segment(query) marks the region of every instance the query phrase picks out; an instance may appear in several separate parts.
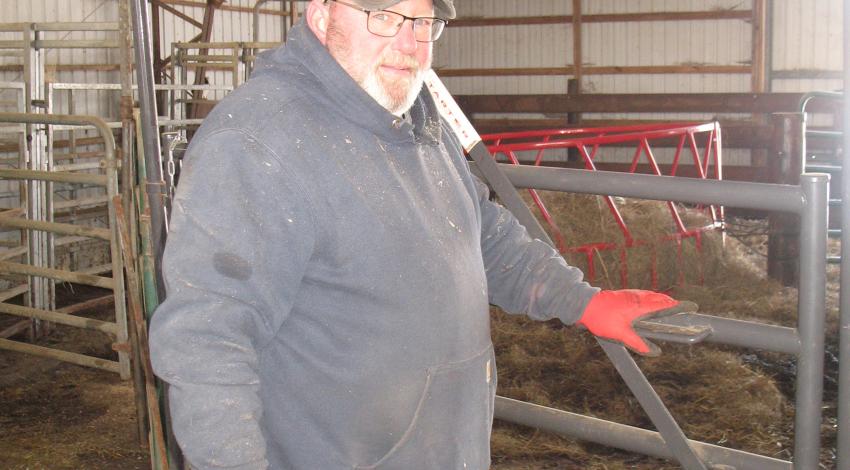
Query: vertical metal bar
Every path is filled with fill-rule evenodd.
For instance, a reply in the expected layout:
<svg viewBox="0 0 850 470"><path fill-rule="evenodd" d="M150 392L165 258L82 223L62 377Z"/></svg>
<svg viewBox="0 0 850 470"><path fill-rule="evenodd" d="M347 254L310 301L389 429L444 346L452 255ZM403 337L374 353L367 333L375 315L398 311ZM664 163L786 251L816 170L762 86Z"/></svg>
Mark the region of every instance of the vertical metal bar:
<svg viewBox="0 0 850 470"><path fill-rule="evenodd" d="M840 285L839 348L838 409L837 468L850 468L850 178L846 171L841 179L840 198L842 202L840 207L841 223L841 250ZM844 88L842 120L842 168L850 168L850 32L850 9L846 4L843 13L844 36L843 41L843 78Z"/></svg>
<svg viewBox="0 0 850 470"><path fill-rule="evenodd" d="M46 159L44 165L46 171L54 171L54 134L52 126L46 125ZM54 222L54 182L45 182L45 221ZM56 268L55 241L55 233L48 231L44 232L46 249L46 266L50 268ZM48 310L56 310L56 280L51 278L46 278L46 293ZM52 83L46 83L47 93L45 99L45 112L49 114L53 114L53 87Z"/></svg>
<svg viewBox="0 0 850 470"><path fill-rule="evenodd" d="M687 470L695 469L706 470L705 466L697 456L681 429L678 425L631 356L622 345L603 339L598 338L597 340L615 367L656 427L675 459Z"/></svg>
<svg viewBox="0 0 850 470"><path fill-rule="evenodd" d="M29 24L27 32L28 51L26 80L29 91L27 99L27 112L32 113L42 112L45 100L43 51L35 46L39 36L34 24ZM45 138L45 126L40 123L28 125L30 145L28 168L32 170L46 171ZM47 221L46 205L47 193L47 182L30 180L28 184L28 199L27 214L31 220ZM30 264L39 267L47 267L47 254L48 250L46 232L30 230L28 235ZM30 290L31 306L38 309L49 310L49 282L41 276L30 276ZM36 334L42 334L37 325Z"/></svg>
<svg viewBox="0 0 850 470"><path fill-rule="evenodd" d="M123 265L118 228L118 221L113 199L118 193L118 164L115 141L111 129L101 120L92 119L94 124L102 135L104 140L105 168L107 179L107 194L109 199L107 203L110 233L110 243L115 319L118 328L117 337L117 343L124 344L128 343L128 335L127 314L125 304L125 291ZM129 354L124 350L118 350L119 362L119 374L123 380L131 378L131 371Z"/></svg>
<svg viewBox="0 0 850 470"><path fill-rule="evenodd" d="M120 74L121 92L119 106L119 116L122 122L121 143L121 156L122 160L121 173L121 184L124 214L132 214L132 197L135 177L133 173L134 165L132 164L133 136L134 125L132 112L133 106L132 73L132 31L130 23L130 9L129 0L119 0L118 7L119 11L119 36ZM159 71L156 66L161 66L161 58L156 43L154 52L155 80ZM152 2L154 24L158 25L158 15L156 2ZM154 39L158 34L158 28L154 27ZM129 227L133 225L132 221L128 220Z"/></svg>
<svg viewBox="0 0 850 470"><path fill-rule="evenodd" d="M68 89L67 92L68 114L71 115L76 115L76 104L74 98L74 89ZM69 151L73 154L77 154L76 132L72 129L69 133L70 135L69 142L70 140ZM73 186L70 192L70 199L77 199L77 193L76 186ZM69 163L74 163L78 160L72 157ZM74 267L72 263L72 269L76 269Z"/></svg>
<svg viewBox="0 0 850 470"><path fill-rule="evenodd" d="M145 191L149 199L149 207L151 216L152 246L155 264L161 265L162 254L167 228L164 207L164 184L161 165L161 150L158 133L157 110L155 99L151 46L148 18L147 3L142 0L131 0L133 20L134 43L138 90L142 122L142 134L147 171ZM156 285L160 300L164 297L164 286L160 270L156 270Z"/></svg>
<svg viewBox="0 0 850 470"><path fill-rule="evenodd" d="M240 85L239 80L239 58L240 46L233 46L231 49L231 63L232 67L231 72L232 87L235 88ZM213 100L218 98L216 91L211 91L212 97Z"/></svg>
<svg viewBox="0 0 850 470"><path fill-rule="evenodd" d="M253 42L259 42L259 19L260 9L262 5L271 0L258 0L256 4L254 5L252 13L252 26L253 24L252 34Z"/></svg>
<svg viewBox="0 0 850 470"><path fill-rule="evenodd" d="M718 121L714 121L714 138L707 144L712 146L715 159L715 179L719 180L723 180L722 167L722 131ZM725 224L725 208L721 206L715 211L715 205L712 205L713 222L717 222L719 217L720 223ZM725 246L726 231L724 224L722 233L722 240ZM707 170L706 166L706 175L708 175Z"/></svg>
<svg viewBox="0 0 850 470"><path fill-rule="evenodd" d="M119 115L122 121L121 144L121 179L122 207L115 209L119 216L126 215L125 225L121 225L123 221L117 221L118 227L127 226L131 230L135 226L133 198L135 183L134 166L132 160L133 151L134 125L132 112L133 102L132 77L132 32L130 24L130 9L129 0L118 0L119 28L119 42L121 94L119 108ZM145 383L139 358L133 357L132 368L136 409L138 438L141 444L146 444L153 435L148 433L148 411L154 407L158 414L158 400L148 404L144 391ZM136 259L138 251L134 243L128 243L122 249L130 252L122 255L132 260ZM152 2L154 25L154 37L158 37L158 14L156 2ZM128 334L131 343L138 345L136 329L129 321ZM141 286L131 284L136 280L128 274L127 285L131 293ZM161 61L156 44L155 49L154 63L161 66ZM135 265L127 266L127 273L135 272ZM157 448L153 442L151 449Z"/></svg>
<svg viewBox="0 0 850 470"><path fill-rule="evenodd" d="M798 470L818 468L820 449L821 408L823 388L825 320L827 217L828 205L828 188L829 176L824 174L803 174L801 178L801 188L805 197L805 205L801 212L800 255L800 274L798 306L798 330L801 344L798 359L796 386L795 423L794 468Z"/></svg>

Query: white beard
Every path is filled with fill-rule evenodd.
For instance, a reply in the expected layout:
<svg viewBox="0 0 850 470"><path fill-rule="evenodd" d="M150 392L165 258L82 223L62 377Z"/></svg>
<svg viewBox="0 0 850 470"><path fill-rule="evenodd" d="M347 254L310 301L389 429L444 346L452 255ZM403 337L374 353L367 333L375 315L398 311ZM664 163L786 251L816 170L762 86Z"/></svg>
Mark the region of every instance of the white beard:
<svg viewBox="0 0 850 470"><path fill-rule="evenodd" d="M424 72L431 68L430 49L428 62L421 67L416 58L396 51L387 50L371 64L364 64L368 59L358 55L346 30L335 22L333 15L327 31L326 46L329 52L346 71L374 100L391 113L400 116L410 109L422 88L424 80ZM411 77L388 80L381 72L382 64L389 64L412 71ZM420 47L432 47L431 43L418 45Z"/></svg>
<svg viewBox="0 0 850 470"><path fill-rule="evenodd" d="M405 95L402 100L392 96L388 91L375 69L372 69L362 80L361 86L370 96L391 113L399 116L407 112L412 106L420 92L424 81L424 74L422 70L417 70L409 85Z"/></svg>

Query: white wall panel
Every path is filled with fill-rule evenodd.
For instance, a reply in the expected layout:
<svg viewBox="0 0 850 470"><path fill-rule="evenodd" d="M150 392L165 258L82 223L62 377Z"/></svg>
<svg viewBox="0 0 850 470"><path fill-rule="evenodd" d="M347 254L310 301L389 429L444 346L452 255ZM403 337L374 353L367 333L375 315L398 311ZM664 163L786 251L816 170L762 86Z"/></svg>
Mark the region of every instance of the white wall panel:
<svg viewBox="0 0 850 470"><path fill-rule="evenodd" d="M583 26L583 43L584 65L589 66L735 65L744 65L750 62L751 26L743 20L650 21L623 23L588 23ZM587 75L584 80L584 91L597 93L666 93L732 91L749 91L749 74L633 74L629 75ZM584 1L584 14L625 13L641 13L725 10L745 10L751 7L750 2L731 1L637 1L623 2L609 1Z"/></svg>
<svg viewBox="0 0 850 470"><path fill-rule="evenodd" d="M253 40L253 13L243 12L219 9L214 12L213 26L209 42L249 42ZM161 26L161 49L163 58L172 55L172 44L176 42L188 42L200 33L200 29L165 10L160 10ZM281 42L283 35L283 23L289 24L289 17L262 13L259 16L258 40L264 42ZM211 83L231 85L233 81L231 72L208 70L206 74ZM202 23L205 10L201 7L177 5L174 8ZM280 11L288 8L289 2L270 1L263 4L262 9ZM230 0L225 5L253 9L257 0ZM224 92L209 92L208 97L219 99L223 97ZM210 50L209 54L230 54L230 49L225 50ZM299 11L303 10L303 3L298 5ZM240 66L240 78L245 68ZM190 71L189 76L192 82L194 76Z"/></svg>
<svg viewBox="0 0 850 470"><path fill-rule="evenodd" d="M585 23L582 27L582 52L584 66L735 65L750 64L751 26L744 20L694 21L670 21L602 23ZM449 27L445 37L437 45L435 66L450 68L522 67L558 67L573 64L572 26L568 24L531 26ZM632 74L628 75L585 75L583 82L585 92L614 93L634 93L748 91L750 86L749 74ZM675 12L682 11L745 10L751 8L751 1L731 0L698 1L658 0L584 0L582 4L582 14ZM553 77L520 76L516 77L446 77L447 84L455 93L561 93L566 91L567 76ZM470 0L458 4L458 16L482 16L486 17L552 15L572 14L570 1L550 2L527 2Z"/></svg>
<svg viewBox="0 0 850 470"><path fill-rule="evenodd" d="M774 32L771 58L772 68L777 74L790 71L833 71L836 77L819 79L805 78L792 79L782 78L774 78L771 82L772 91L787 91L836 90L842 87L840 76L842 68L842 25L843 9L841 0L787 0L779 2L772 2Z"/></svg>
<svg viewBox="0 0 850 470"><path fill-rule="evenodd" d="M491 27L451 27L451 21L444 36L436 43L434 67L469 68L556 67L562 67L572 63L572 29L570 25L505 26ZM524 76L520 77L449 77L445 79L447 86L456 93L565 93L567 85L567 76ZM567 0L541 0L530 2L521 2L498 0L466 0L456 2L458 17L515 17L571 14L572 2Z"/></svg>
<svg viewBox="0 0 850 470"><path fill-rule="evenodd" d="M0 0L0 22L6 23L21 22L114 22L118 20L117 2L113 0L80 0L74 1L52 0L34 0L27 2L12 0ZM84 49L52 48L45 51L45 61L47 65L64 64L99 64L118 63L119 57L116 50L102 49ZM48 71L47 80L54 82L101 83L118 83L118 72L88 71L68 71L52 72ZM80 99L76 107L76 113L98 115L111 118L118 116L108 95L99 99L94 95ZM59 40L102 39L117 39L117 33L107 32L56 31L42 33L41 39ZM22 72L1 72L0 81L22 81ZM67 101L64 94L55 96L57 109L61 111L67 110ZM20 59L4 58L3 65L21 64ZM2 39L9 39L22 37L6 33Z"/></svg>

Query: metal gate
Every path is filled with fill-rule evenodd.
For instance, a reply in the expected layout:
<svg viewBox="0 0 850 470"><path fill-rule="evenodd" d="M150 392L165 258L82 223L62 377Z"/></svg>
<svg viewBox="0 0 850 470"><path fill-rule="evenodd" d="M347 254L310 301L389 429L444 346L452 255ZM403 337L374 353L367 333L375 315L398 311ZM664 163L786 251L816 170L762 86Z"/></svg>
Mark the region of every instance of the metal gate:
<svg viewBox="0 0 850 470"><path fill-rule="evenodd" d="M21 263L0 261L0 273L27 276L28 286L13 288L14 292L30 292L28 305L18 305L0 301L0 313L27 318L34 326L46 322L105 332L114 338L113 348L119 356L116 361L0 338L0 348L59 360L118 373L124 380L130 377L129 351L123 270L113 198L118 194L118 166L113 135L105 122L94 116L71 116L22 113L0 113L0 122L22 124L30 142L44 141L49 132L45 125L68 125L93 127L99 131L104 143L103 171L99 173L76 173L68 171L53 171L50 162L29 159L26 148L22 149L30 166L26 169L0 169L0 180L22 181L26 190L26 210L13 209L0 214L0 227L21 230L26 235L22 237L26 245L19 252L28 262ZM53 184L87 185L101 187L106 191L108 202L108 228L55 222L53 216ZM69 282L112 290L115 315L113 322L81 317L55 308L55 296L52 284L56 281ZM89 239L102 240L109 243L111 277L106 277L87 272L58 269L55 264L54 249L59 240L56 235L67 237L65 241L72 243ZM39 139L30 138L32 134L42 135Z"/></svg>
<svg viewBox="0 0 850 470"><path fill-rule="evenodd" d="M442 114L474 161L477 172L488 182L504 204L526 227L532 237L554 244L517 192L517 187L587 194L724 206L795 213L800 217L800 266L797 327L791 328L693 313L682 313L654 321L658 326L699 330L698 337L674 334L644 335L651 339L680 341L691 343L706 341L741 347L757 348L792 355L797 359L793 462L773 458L688 439L625 347L618 343L599 338L598 342L658 431L651 431L497 396L495 413L497 418L648 455L676 460L686 469L705 470L721 464L740 470L815 470L819 463L824 361L827 221L829 176L825 174L803 174L799 186L590 171L560 168L497 164L483 144L481 139L437 77L432 73L425 82Z"/></svg>

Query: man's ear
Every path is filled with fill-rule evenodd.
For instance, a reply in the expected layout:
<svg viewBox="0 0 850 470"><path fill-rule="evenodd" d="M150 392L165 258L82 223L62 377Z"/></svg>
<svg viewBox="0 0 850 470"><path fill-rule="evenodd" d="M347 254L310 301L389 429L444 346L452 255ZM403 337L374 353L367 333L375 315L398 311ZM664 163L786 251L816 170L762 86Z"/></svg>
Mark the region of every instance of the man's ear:
<svg viewBox="0 0 850 470"><path fill-rule="evenodd" d="M306 14L306 23L311 30L323 45L325 45L329 20L329 6L326 5L325 0L312 0L307 7Z"/></svg>

